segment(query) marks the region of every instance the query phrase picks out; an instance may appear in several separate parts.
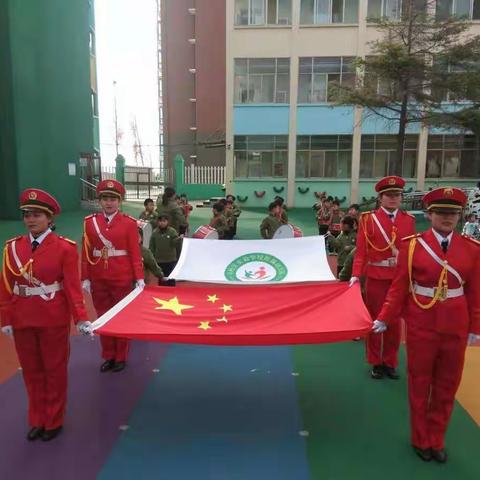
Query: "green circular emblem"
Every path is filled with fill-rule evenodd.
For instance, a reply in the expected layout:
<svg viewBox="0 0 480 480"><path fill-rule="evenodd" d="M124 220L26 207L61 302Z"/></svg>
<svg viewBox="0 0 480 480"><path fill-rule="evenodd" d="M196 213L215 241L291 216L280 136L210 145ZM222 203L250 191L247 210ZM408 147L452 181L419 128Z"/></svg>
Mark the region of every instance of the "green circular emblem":
<svg viewBox="0 0 480 480"><path fill-rule="evenodd" d="M285 264L279 259L271 254L261 253L248 253L233 260L226 268L224 274L226 279L233 282L277 282L281 281L286 277L288 270Z"/></svg>

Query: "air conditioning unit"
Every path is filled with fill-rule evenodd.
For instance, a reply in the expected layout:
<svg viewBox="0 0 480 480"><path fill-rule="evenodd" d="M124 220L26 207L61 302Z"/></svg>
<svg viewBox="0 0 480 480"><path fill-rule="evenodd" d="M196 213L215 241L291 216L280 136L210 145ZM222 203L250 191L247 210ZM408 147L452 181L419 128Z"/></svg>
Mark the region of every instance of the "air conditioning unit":
<svg viewBox="0 0 480 480"><path fill-rule="evenodd" d="M192 15L196 15L196 9L194 8L188 8L188 13Z"/></svg>
<svg viewBox="0 0 480 480"><path fill-rule="evenodd" d="M189 71L190 73L195 74L196 73L196 69L194 68L190 68Z"/></svg>
<svg viewBox="0 0 480 480"><path fill-rule="evenodd" d="M196 43L196 39L194 38L190 38L189 37L188 42L193 45Z"/></svg>
<svg viewBox="0 0 480 480"><path fill-rule="evenodd" d="M195 98L189 98L189 101L192 103L196 103L197 99Z"/></svg>
<svg viewBox="0 0 480 480"><path fill-rule="evenodd" d="M192 131L196 131L197 129L197 127L195 126L191 126L189 129Z"/></svg>

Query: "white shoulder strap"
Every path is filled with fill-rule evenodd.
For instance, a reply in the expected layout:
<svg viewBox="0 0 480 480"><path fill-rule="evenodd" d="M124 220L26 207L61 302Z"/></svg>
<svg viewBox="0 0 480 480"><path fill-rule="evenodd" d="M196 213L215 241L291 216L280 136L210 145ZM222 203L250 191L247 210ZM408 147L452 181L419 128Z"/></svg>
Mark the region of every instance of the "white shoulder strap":
<svg viewBox="0 0 480 480"><path fill-rule="evenodd" d="M16 239L11 244L12 253L19 272L21 272L23 267L19 257L16 251ZM35 284L40 287L45 287L45 284L35 278L30 278L26 272L23 272L22 276L29 282L31 281ZM40 296L43 300L48 301L52 300L55 296L56 292L54 290L50 295L42 294Z"/></svg>
<svg viewBox="0 0 480 480"><path fill-rule="evenodd" d="M95 215L92 219L94 226L95 229L98 236L104 245L107 249L111 249L114 247L113 246L112 242L107 239L100 231Z"/></svg>
<svg viewBox="0 0 480 480"><path fill-rule="evenodd" d="M459 281L460 285L463 285L463 280L459 273L449 264L442 260L424 240L420 237L419 236L418 241L423 247L436 262L443 267L447 267L445 268Z"/></svg>
<svg viewBox="0 0 480 480"><path fill-rule="evenodd" d="M382 235L387 243L388 244L392 243L391 242L391 240L386 233L377 217L375 213L371 213L372 216Z"/></svg>

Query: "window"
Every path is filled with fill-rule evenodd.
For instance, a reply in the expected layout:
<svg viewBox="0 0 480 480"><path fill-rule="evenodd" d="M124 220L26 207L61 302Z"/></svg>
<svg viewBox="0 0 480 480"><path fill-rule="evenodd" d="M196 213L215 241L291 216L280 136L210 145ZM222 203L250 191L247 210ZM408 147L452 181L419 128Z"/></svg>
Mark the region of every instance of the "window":
<svg viewBox="0 0 480 480"><path fill-rule="evenodd" d="M235 25L250 25L254 26L269 25L291 25L291 0L235 0Z"/></svg>
<svg viewBox="0 0 480 480"><path fill-rule="evenodd" d="M352 142L352 136L348 135L321 135L317 136L297 136L297 143L296 166L296 177L303 178L310 178L314 177L323 178L350 178L351 174Z"/></svg>
<svg viewBox="0 0 480 480"><path fill-rule="evenodd" d="M334 89L331 87L336 84L349 85L353 87L355 84L355 74L354 57L306 57L300 58L299 65L299 80L298 103L321 103L334 101Z"/></svg>
<svg viewBox="0 0 480 480"><path fill-rule="evenodd" d="M405 140L403 160L398 162L396 150L397 148L397 135L363 135L361 142L360 178L380 178L389 175L398 175L407 178L413 178L416 176L417 142L417 135L407 135Z"/></svg>
<svg viewBox="0 0 480 480"><path fill-rule="evenodd" d="M235 136L234 143L235 177L240 178L279 177L286 178L287 174L288 154L288 135L274 136L253 136Z"/></svg>
<svg viewBox="0 0 480 480"><path fill-rule="evenodd" d="M474 135L430 135L428 141L426 176L428 178L438 178L442 177L453 178L477 178L480 174L480 146Z"/></svg>
<svg viewBox="0 0 480 480"><path fill-rule="evenodd" d="M302 25L321 24L350 23L358 23L358 6L359 0L301 0L301 13L300 22Z"/></svg>
<svg viewBox="0 0 480 480"><path fill-rule="evenodd" d="M383 18L391 20L398 20L401 18L402 10L402 0L368 0L367 19L376 19ZM413 5L414 11L422 14L426 13L428 0L414 0Z"/></svg>
<svg viewBox="0 0 480 480"><path fill-rule="evenodd" d="M256 59L235 59L234 101L236 104L255 103L289 103L290 62L289 58L260 58Z"/></svg>
<svg viewBox="0 0 480 480"><path fill-rule="evenodd" d="M451 16L476 20L480 20L480 0L436 0L436 16L437 20L444 20Z"/></svg>

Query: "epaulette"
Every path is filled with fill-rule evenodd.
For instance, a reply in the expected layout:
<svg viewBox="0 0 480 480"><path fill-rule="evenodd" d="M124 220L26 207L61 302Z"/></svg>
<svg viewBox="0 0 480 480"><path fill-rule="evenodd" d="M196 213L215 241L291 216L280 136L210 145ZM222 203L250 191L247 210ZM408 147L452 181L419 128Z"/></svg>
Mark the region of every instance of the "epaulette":
<svg viewBox="0 0 480 480"><path fill-rule="evenodd" d="M7 244L20 239L22 238L22 235L21 235L14 237L6 241L5 244Z"/></svg>
<svg viewBox="0 0 480 480"><path fill-rule="evenodd" d="M361 216L362 215L370 214L375 212L375 210L371 210L369 211L361 212Z"/></svg>
<svg viewBox="0 0 480 480"><path fill-rule="evenodd" d="M125 213L123 213L124 217L128 218L136 223L137 221L138 220L134 217Z"/></svg>
<svg viewBox="0 0 480 480"><path fill-rule="evenodd" d="M477 240L469 236L462 234L462 237L468 240L478 246L480 246L480 241Z"/></svg>
<svg viewBox="0 0 480 480"><path fill-rule="evenodd" d="M93 213L85 217L85 220L88 219L92 218L96 216L96 213Z"/></svg>
<svg viewBox="0 0 480 480"><path fill-rule="evenodd" d="M413 238L417 238L423 235L421 234L423 233L417 233L409 236L403 237L402 237L401 241L411 240Z"/></svg>
<svg viewBox="0 0 480 480"><path fill-rule="evenodd" d="M59 236L59 238L73 245L74 245L78 244L74 241L70 239L63 236Z"/></svg>
<svg viewBox="0 0 480 480"><path fill-rule="evenodd" d="M415 215L412 214L405 210L401 210L403 213L413 218L414 219L416 219Z"/></svg>

